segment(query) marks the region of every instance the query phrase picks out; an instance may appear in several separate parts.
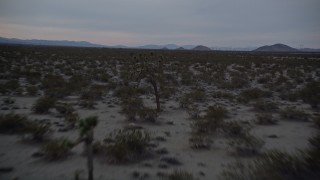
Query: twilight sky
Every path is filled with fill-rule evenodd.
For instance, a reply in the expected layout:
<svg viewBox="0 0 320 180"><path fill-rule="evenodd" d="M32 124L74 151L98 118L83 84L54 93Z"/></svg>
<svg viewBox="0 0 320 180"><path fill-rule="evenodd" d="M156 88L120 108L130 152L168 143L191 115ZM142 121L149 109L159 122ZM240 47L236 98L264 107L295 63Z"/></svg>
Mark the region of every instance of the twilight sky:
<svg viewBox="0 0 320 180"><path fill-rule="evenodd" d="M120 44L132 46L148 44L165 44L174 43L179 45L200 44L211 47L224 46L243 47L279 43L284 43L294 47L305 47L320 48L320 0L0 0L0 37L31 39L43 39L87 41L107 45L116 45Z"/></svg>

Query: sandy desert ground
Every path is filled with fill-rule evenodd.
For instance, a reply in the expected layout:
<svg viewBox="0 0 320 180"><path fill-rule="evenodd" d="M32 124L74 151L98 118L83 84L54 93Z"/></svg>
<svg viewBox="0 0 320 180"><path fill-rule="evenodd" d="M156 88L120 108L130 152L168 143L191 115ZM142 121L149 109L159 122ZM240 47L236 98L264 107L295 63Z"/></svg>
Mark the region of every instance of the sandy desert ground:
<svg viewBox="0 0 320 180"><path fill-rule="evenodd" d="M257 159L264 153L276 150L290 154L296 154L309 148L309 138L317 134L318 130L314 122L319 116L319 102L320 54L311 54L208 52L171 51L119 50L87 48L63 48L11 46L1 47L0 61L1 67L0 80L1 84L0 111L2 122L9 113L21 115L38 124L46 124L51 133L45 132L42 140L36 140L30 136L34 131L18 131L15 126L6 126L1 122L0 126L0 179L19 179L23 180L50 179L74 179L78 175L80 179L87 179L87 160L83 143L73 145L63 157L50 157L44 149L45 145L54 139L66 138L72 142L79 140L79 121L91 116L96 116L99 122L94 129L94 142L100 142L93 159L95 179L176 179L169 175L174 172L187 172L186 179L194 179L209 180L221 178L222 171L227 168L228 164L236 161L247 162ZM127 146L114 150L115 142L108 143L108 135L118 129L147 132L150 137L144 143L141 151L137 152ZM37 112L35 105L41 96L55 99L47 111ZM152 82L156 82L159 93L161 109L157 112L156 99ZM75 121L67 121L69 113L77 114ZM63 113L58 107L68 107L73 112ZM124 149L130 153L119 153Z"/></svg>

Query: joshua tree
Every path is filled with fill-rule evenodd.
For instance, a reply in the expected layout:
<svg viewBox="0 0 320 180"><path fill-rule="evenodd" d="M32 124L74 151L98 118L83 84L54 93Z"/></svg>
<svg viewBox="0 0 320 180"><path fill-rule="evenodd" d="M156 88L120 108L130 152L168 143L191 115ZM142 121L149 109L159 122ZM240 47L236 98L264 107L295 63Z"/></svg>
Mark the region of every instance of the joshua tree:
<svg viewBox="0 0 320 180"><path fill-rule="evenodd" d="M85 144L87 159L88 176L88 180L93 180L93 159L92 144L94 137L94 128L97 124L98 122L98 118L95 116L90 116L92 117L88 117L80 121L79 128L80 126L80 142L84 142Z"/></svg>
<svg viewBox="0 0 320 180"><path fill-rule="evenodd" d="M156 97L157 112L161 112L160 99L160 87L163 81L162 57L155 57L153 53L150 53L150 55L143 55L139 54L139 61L135 55L134 59L138 61L137 62L135 66L135 70L133 76L138 80L145 80L152 85L154 91L155 99Z"/></svg>

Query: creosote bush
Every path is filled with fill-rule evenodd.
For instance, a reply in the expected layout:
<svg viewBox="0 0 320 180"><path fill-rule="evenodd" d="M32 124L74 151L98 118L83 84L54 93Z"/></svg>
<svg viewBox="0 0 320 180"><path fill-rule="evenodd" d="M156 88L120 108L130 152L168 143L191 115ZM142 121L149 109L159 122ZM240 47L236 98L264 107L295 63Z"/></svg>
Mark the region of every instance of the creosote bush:
<svg viewBox="0 0 320 180"><path fill-rule="evenodd" d="M35 113L46 113L50 110L49 109L54 107L56 100L53 98L45 96L43 96L36 100L37 101L33 104L32 109Z"/></svg>

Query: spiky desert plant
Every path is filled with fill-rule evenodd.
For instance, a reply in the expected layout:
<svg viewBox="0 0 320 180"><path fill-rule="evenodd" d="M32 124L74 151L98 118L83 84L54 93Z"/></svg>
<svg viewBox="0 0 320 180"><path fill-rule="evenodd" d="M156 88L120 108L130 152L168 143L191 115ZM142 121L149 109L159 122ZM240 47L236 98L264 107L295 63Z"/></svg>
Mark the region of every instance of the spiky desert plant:
<svg viewBox="0 0 320 180"><path fill-rule="evenodd" d="M85 143L87 158L88 177L88 180L93 180L93 169L94 171L93 162L93 150L92 143L94 139L94 129L96 126L98 122L98 117L96 116L91 116L81 120L79 124L80 132L80 141L84 142Z"/></svg>

